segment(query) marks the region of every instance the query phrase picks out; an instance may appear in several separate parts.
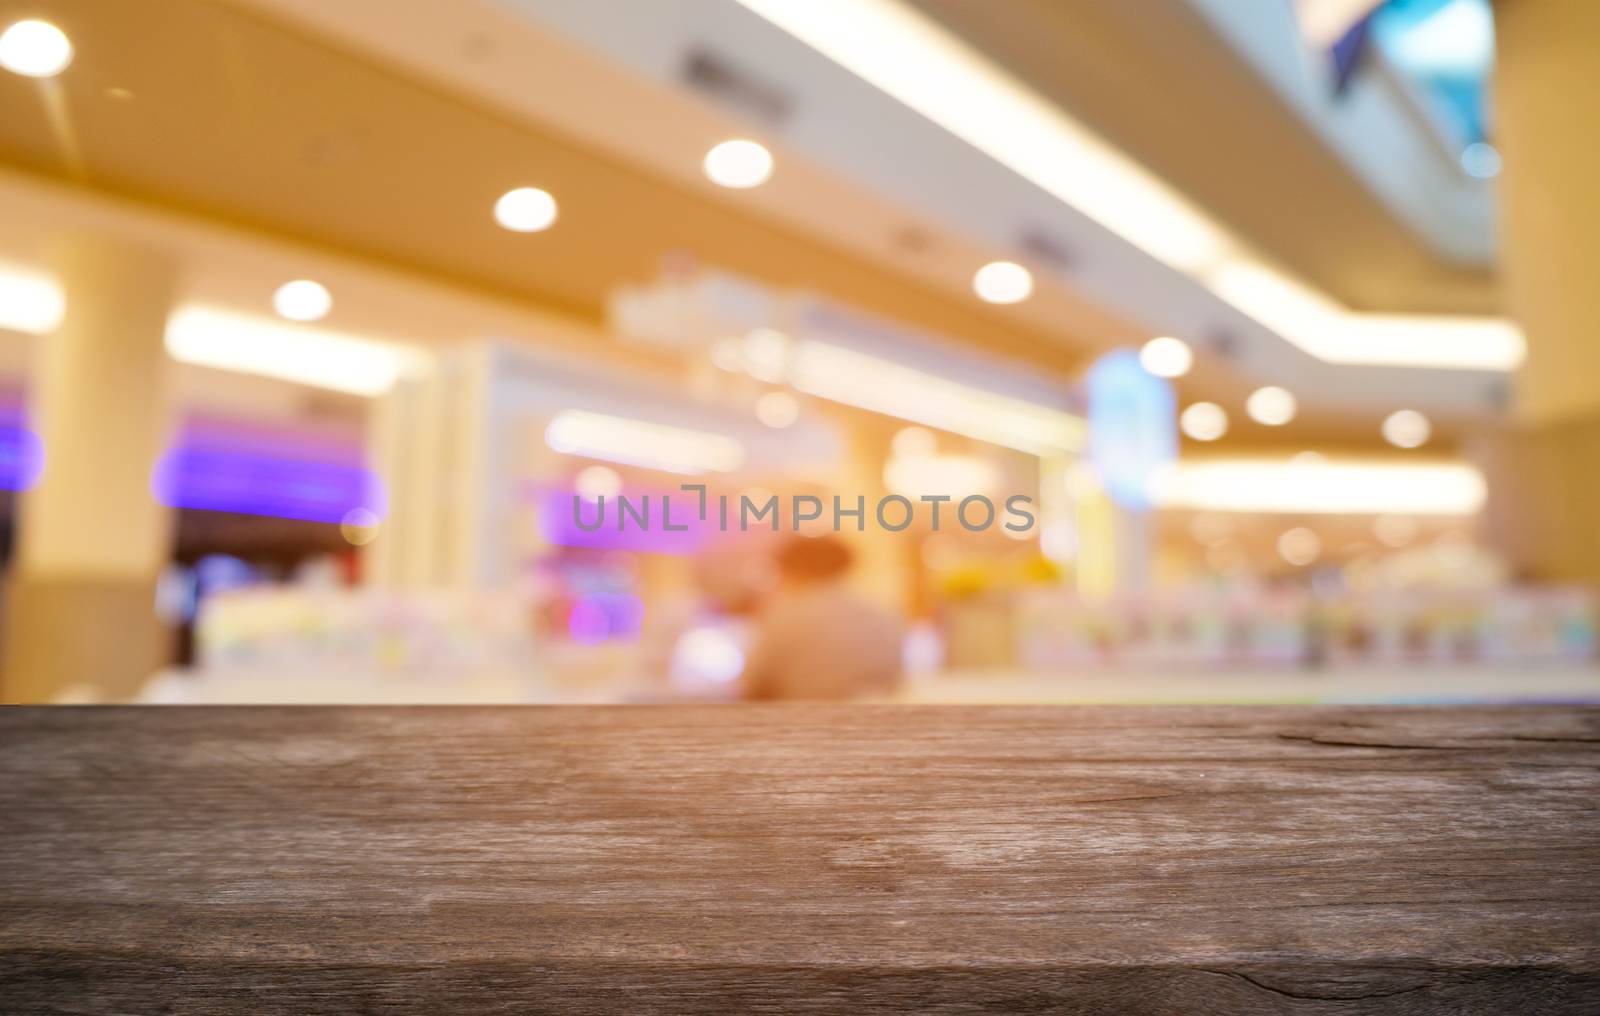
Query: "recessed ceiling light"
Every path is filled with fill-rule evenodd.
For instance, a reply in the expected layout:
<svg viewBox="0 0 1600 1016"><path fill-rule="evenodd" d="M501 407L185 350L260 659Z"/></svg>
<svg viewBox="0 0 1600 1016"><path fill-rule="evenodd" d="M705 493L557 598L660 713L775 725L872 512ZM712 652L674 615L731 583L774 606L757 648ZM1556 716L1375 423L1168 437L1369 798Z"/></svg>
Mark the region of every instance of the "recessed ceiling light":
<svg viewBox="0 0 1600 1016"><path fill-rule="evenodd" d="M327 289L316 281L302 279L285 283L276 290L273 297L273 306L277 313L288 320L306 322L319 320L328 314L332 306L332 297Z"/></svg>
<svg viewBox="0 0 1600 1016"><path fill-rule="evenodd" d="M1300 566L1308 565L1315 561L1321 552L1321 540L1313 530L1305 527L1297 527L1288 530L1281 534L1277 542L1277 548L1281 557L1291 565Z"/></svg>
<svg viewBox="0 0 1600 1016"><path fill-rule="evenodd" d="M703 161L704 172L711 181L723 187L738 189L753 188L766 182L773 173L774 160L769 150L757 142L744 139L735 139L719 143L708 152Z"/></svg>
<svg viewBox="0 0 1600 1016"><path fill-rule="evenodd" d="M498 199L494 208L495 220L505 229L516 232L529 233L543 231L554 224L558 216L558 206L552 195L541 189L529 187L520 187L507 192Z"/></svg>
<svg viewBox="0 0 1600 1016"><path fill-rule="evenodd" d="M1266 426L1278 426L1286 424L1293 419L1297 411L1297 403L1293 395L1285 389L1277 386L1266 386L1253 391L1246 401L1246 411L1253 420Z"/></svg>
<svg viewBox="0 0 1600 1016"><path fill-rule="evenodd" d="M1400 410L1387 417L1383 422L1381 430L1384 437L1388 442L1398 447L1407 449L1416 448L1426 443L1431 435L1431 423L1422 413L1412 410Z"/></svg>
<svg viewBox="0 0 1600 1016"><path fill-rule="evenodd" d="M72 61L74 52L71 42L61 30L45 21L24 20L13 24L0 35L0 66L20 75L39 78L53 77L66 69Z"/></svg>
<svg viewBox="0 0 1600 1016"><path fill-rule="evenodd" d="M1190 347L1180 339L1164 336L1151 339L1140 350L1140 362L1148 372L1159 377L1174 378L1185 375L1192 367L1193 357Z"/></svg>
<svg viewBox="0 0 1600 1016"><path fill-rule="evenodd" d="M980 298L987 302L997 304L1012 304L1024 300L1033 292L1032 274L1022 265L1006 261L996 261L984 265L976 272L973 282L974 290Z"/></svg>
<svg viewBox="0 0 1600 1016"><path fill-rule="evenodd" d="M1218 405L1210 402L1198 402L1189 406L1180 414L1179 423L1184 434L1195 440L1202 441L1215 441L1226 433L1228 425L1227 413Z"/></svg>

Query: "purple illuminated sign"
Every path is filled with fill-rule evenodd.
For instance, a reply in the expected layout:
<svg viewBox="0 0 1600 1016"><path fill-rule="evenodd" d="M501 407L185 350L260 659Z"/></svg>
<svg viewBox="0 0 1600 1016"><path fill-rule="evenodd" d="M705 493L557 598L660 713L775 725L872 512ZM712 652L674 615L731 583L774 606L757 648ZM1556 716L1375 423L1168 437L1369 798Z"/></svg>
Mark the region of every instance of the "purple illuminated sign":
<svg viewBox="0 0 1600 1016"><path fill-rule="evenodd" d="M44 468L44 451L41 439L28 428L15 424L0 424L0 489L19 491L30 489L38 480Z"/></svg>
<svg viewBox="0 0 1600 1016"><path fill-rule="evenodd" d="M181 446L164 453L153 472L152 489L158 500L169 506L331 523L341 523L352 510L365 509L382 518L387 510L381 482L372 471L350 465L240 453L216 449Z"/></svg>

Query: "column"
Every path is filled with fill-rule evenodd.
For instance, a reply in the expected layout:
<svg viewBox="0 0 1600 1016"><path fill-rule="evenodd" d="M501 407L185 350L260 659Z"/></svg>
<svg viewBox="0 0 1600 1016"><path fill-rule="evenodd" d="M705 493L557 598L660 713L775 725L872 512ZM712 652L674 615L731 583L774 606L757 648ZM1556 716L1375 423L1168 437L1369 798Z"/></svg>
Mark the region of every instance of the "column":
<svg viewBox="0 0 1600 1016"><path fill-rule="evenodd" d="M427 367L401 380L375 407L374 465L388 493L388 514L366 552L366 574L374 587L396 589L452 588L469 590L505 587L516 579L516 560L510 522L512 485L508 444L513 426L507 415L506 390L515 383L505 352L487 343L430 357Z"/></svg>
<svg viewBox="0 0 1600 1016"><path fill-rule="evenodd" d="M45 465L39 482L20 498L14 559L6 610L4 667L0 691L7 702L46 702L61 697L124 701L169 657L170 638L155 614L155 585L169 555L171 515L151 494L151 471L168 438L167 360L163 336L174 292L175 266L169 255L100 238L74 237L59 245L54 264L65 294L66 314L56 334L38 339L30 395L30 419L44 445Z"/></svg>
<svg viewBox="0 0 1600 1016"><path fill-rule="evenodd" d="M1600 4L1589 0L1501 0L1495 4L1497 47L1493 121L1504 168L1498 182L1503 210L1503 265L1509 309L1528 336L1528 358L1517 379L1515 422L1489 446L1484 458L1491 482L1490 534L1523 574L1539 579L1600 581L1600 383L1600 287L1593 278L1600 261L1600 139L1593 127L1600 114L1600 65L1595 46L1600 37Z"/></svg>

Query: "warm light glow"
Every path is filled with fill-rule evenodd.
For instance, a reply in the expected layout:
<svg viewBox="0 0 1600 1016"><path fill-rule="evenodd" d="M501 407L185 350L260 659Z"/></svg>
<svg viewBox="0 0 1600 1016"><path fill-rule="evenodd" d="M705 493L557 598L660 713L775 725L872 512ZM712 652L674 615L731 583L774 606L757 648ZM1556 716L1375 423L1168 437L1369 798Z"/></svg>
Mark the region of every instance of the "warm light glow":
<svg viewBox="0 0 1600 1016"><path fill-rule="evenodd" d="M898 456L891 458L884 468L884 483L889 492L914 499L925 495L932 496L944 495L956 500L975 494L988 494L996 488L998 480L995 468L986 460L966 455L934 455L905 458Z"/></svg>
<svg viewBox="0 0 1600 1016"><path fill-rule="evenodd" d="M1526 352L1522 333L1505 319L1414 315L1352 314L1322 294L1265 265L1237 259L1206 273L1204 281L1216 294L1306 352L1327 362L1389 366L1455 368L1509 371L1520 365Z"/></svg>
<svg viewBox="0 0 1600 1016"><path fill-rule="evenodd" d="M974 291L984 301L995 304L1012 304L1024 300L1033 292L1032 274L1022 265L1006 261L996 261L984 265L975 274L973 282Z"/></svg>
<svg viewBox="0 0 1600 1016"><path fill-rule="evenodd" d="M573 483L575 492L581 497L590 501L596 501L601 497L613 498L621 493L623 485L620 475L614 470L606 466L592 465L582 469L575 475Z"/></svg>
<svg viewBox="0 0 1600 1016"><path fill-rule="evenodd" d="M417 355L399 346L320 329L285 325L264 319L211 308L189 307L180 309L169 320L165 339L168 353L180 362L277 378L282 380L367 396L378 395L389 389Z"/></svg>
<svg viewBox="0 0 1600 1016"><path fill-rule="evenodd" d="M1241 273L1276 275L1209 216L1133 160L1122 154L962 40L899 0L738 0L742 5L1162 263L1194 276L1223 298L1307 352L1330 362L1511 371L1523 358L1522 333L1505 319L1370 315L1351 312L1317 292L1309 309L1291 297L1289 312L1262 316L1261 306L1278 302L1277 286L1262 294L1235 277Z"/></svg>
<svg viewBox="0 0 1600 1016"><path fill-rule="evenodd" d="M1164 336L1151 339L1140 350L1140 363L1150 374L1165 378L1176 378L1187 374L1193 364L1193 355L1189 346L1180 339Z"/></svg>
<svg viewBox="0 0 1600 1016"><path fill-rule="evenodd" d="M530 187L520 187L507 192L498 199L493 210L497 222L504 228L515 232L530 233L542 231L552 226L558 217L558 206L552 195L541 189Z"/></svg>
<svg viewBox="0 0 1600 1016"><path fill-rule="evenodd" d="M771 383L780 383L784 381L787 373L791 342L786 334L773 328L762 327L751 330L740 343L741 365L752 377Z"/></svg>
<svg viewBox="0 0 1600 1016"><path fill-rule="evenodd" d="M23 20L13 24L0 35L0 66L16 74L39 78L51 77L64 71L73 60L74 52L70 39L58 28L47 22L36 20Z"/></svg>
<svg viewBox="0 0 1600 1016"><path fill-rule="evenodd" d="M703 162L704 172L711 181L721 186L736 189L747 189L761 185L771 177L775 162L769 150L757 142L745 139L734 139L717 144L706 155Z"/></svg>
<svg viewBox="0 0 1600 1016"><path fill-rule="evenodd" d="M1252 392L1246 400L1246 413L1258 423L1269 426L1280 426L1288 423L1295 417L1297 410L1297 403L1293 395L1285 389L1277 386L1265 386Z"/></svg>
<svg viewBox="0 0 1600 1016"><path fill-rule="evenodd" d="M340 521L341 536L350 544L356 546L363 546L370 543L377 537L381 520L377 514L368 508L360 507L349 510Z"/></svg>
<svg viewBox="0 0 1600 1016"><path fill-rule="evenodd" d="M1431 423L1422 413L1412 410L1400 410L1390 415L1384 420L1381 428L1384 438L1390 443L1400 448L1411 449L1419 447L1426 443L1431 435Z"/></svg>
<svg viewBox="0 0 1600 1016"><path fill-rule="evenodd" d="M1168 264L1188 269L1210 262L1223 239L1216 228L1170 188L926 17L893 0L739 0L745 6L1041 188Z"/></svg>
<svg viewBox="0 0 1600 1016"><path fill-rule="evenodd" d="M0 328L38 335L48 334L58 329L65 312L65 301L60 287L47 275L0 265Z"/></svg>
<svg viewBox="0 0 1600 1016"><path fill-rule="evenodd" d="M1420 464L1362 461L1288 462L1278 459L1228 459L1181 461L1161 473L1152 484L1154 498L1161 507L1187 510L1252 513L1465 515L1477 512L1484 503L1487 488L1480 472L1467 464L1437 462Z"/></svg>
<svg viewBox="0 0 1600 1016"><path fill-rule="evenodd" d="M773 391L762 395L757 401L755 410L758 420L766 426L778 429L789 427L798 420L800 413L799 401L791 394L781 391Z"/></svg>
<svg viewBox="0 0 1600 1016"><path fill-rule="evenodd" d="M1228 427L1227 413L1217 404L1209 402L1199 402L1191 405L1182 411L1179 418L1180 428L1186 436L1199 441L1214 441L1224 436Z"/></svg>
<svg viewBox="0 0 1600 1016"><path fill-rule="evenodd" d="M276 290L273 297L273 306L277 313L288 320L306 322L319 320L330 312L333 298L327 289L315 281L302 279L285 283Z"/></svg>
<svg viewBox="0 0 1600 1016"><path fill-rule="evenodd" d="M924 427L913 426L901 429L893 437L891 443L892 450L896 456L908 458L931 456L937 452L937 438L933 432Z"/></svg>
<svg viewBox="0 0 1600 1016"><path fill-rule="evenodd" d="M741 370L743 366L743 357L740 340L732 337L725 337L715 341L711 346L710 355L713 364L718 368L725 371L734 372Z"/></svg>
<svg viewBox="0 0 1600 1016"><path fill-rule="evenodd" d="M1085 436L1083 419L1061 410L977 388L860 352L811 339L798 343L790 360L789 383L802 392L1036 455L1082 448Z"/></svg>
<svg viewBox="0 0 1600 1016"><path fill-rule="evenodd" d="M1308 565L1315 561L1321 552L1321 540L1313 530L1303 527L1296 527L1282 533L1277 542L1277 548L1281 557L1291 565L1300 566Z"/></svg>
<svg viewBox="0 0 1600 1016"><path fill-rule="evenodd" d="M680 474L697 474L709 471L732 472L743 464L745 453L742 444L732 436L665 425L656 422L576 410L566 410L556 414L545 430L546 442L554 451Z"/></svg>

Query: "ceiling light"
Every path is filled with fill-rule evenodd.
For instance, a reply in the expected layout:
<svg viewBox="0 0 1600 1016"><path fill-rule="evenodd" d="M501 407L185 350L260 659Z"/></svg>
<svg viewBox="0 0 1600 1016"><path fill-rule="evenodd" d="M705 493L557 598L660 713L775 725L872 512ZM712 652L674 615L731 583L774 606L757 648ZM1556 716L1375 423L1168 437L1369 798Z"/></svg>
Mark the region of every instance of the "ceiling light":
<svg viewBox="0 0 1600 1016"><path fill-rule="evenodd" d="M1455 463L1401 463L1393 461L1330 461L1320 465L1287 462L1280 459L1220 458L1177 462L1157 475L1151 486L1154 501L1162 508L1238 513L1468 515L1477 512L1484 503L1487 488L1482 474L1470 465Z"/></svg>
<svg viewBox="0 0 1600 1016"><path fill-rule="evenodd" d="M1321 552L1321 540L1314 531L1304 527L1296 527L1282 533L1277 542L1277 548L1281 557L1291 565L1300 566L1308 565L1315 561Z"/></svg>
<svg viewBox="0 0 1600 1016"><path fill-rule="evenodd" d="M1498 175L1502 167L1502 160L1497 148L1484 142L1476 142L1469 145L1462 151L1460 159L1463 170L1471 176L1480 179L1490 179Z"/></svg>
<svg viewBox="0 0 1600 1016"><path fill-rule="evenodd" d="M768 149L753 140L735 139L716 144L706 155L703 162L704 172L711 181L721 186L736 189L747 189L761 185L769 179L773 172L774 160Z"/></svg>
<svg viewBox="0 0 1600 1016"><path fill-rule="evenodd" d="M1419 447L1426 443L1431 435L1431 423L1422 413L1412 410L1400 410L1390 415L1384 420L1381 428L1384 438L1390 443L1401 448L1410 449Z"/></svg>
<svg viewBox="0 0 1600 1016"><path fill-rule="evenodd" d="M332 306L332 297L327 289L316 281L302 279L285 283L276 290L273 297L273 306L277 313L288 320L306 322L319 320L328 314Z"/></svg>
<svg viewBox="0 0 1600 1016"><path fill-rule="evenodd" d="M545 430L546 444L555 451L668 472L693 475L709 471L732 472L743 464L745 453L743 445L732 436L671 426L650 421L577 410L566 410L556 414Z"/></svg>
<svg viewBox="0 0 1600 1016"><path fill-rule="evenodd" d="M372 397L387 391L409 366L415 354L402 347L325 330L282 325L266 319L203 307L180 308L169 320L164 341L169 354L180 362L277 378L282 380Z"/></svg>
<svg viewBox="0 0 1600 1016"><path fill-rule="evenodd" d="M1180 339L1164 336L1151 339L1140 350L1140 362L1149 373L1162 378L1176 378L1187 374L1193 364L1193 355L1189 346Z"/></svg>
<svg viewBox="0 0 1600 1016"><path fill-rule="evenodd" d="M757 401L755 410L758 420L765 425L777 429L786 428L798 420L800 413L800 405L793 395L782 391L773 391L762 395Z"/></svg>
<svg viewBox="0 0 1600 1016"><path fill-rule="evenodd" d="M1085 443L1084 419L1063 410L979 388L896 362L829 343L808 339L796 343L789 365L789 382L800 392L1036 455L1081 449Z"/></svg>
<svg viewBox="0 0 1600 1016"><path fill-rule="evenodd" d="M62 291L48 275L0 265L0 328L38 335L51 333L59 326L65 312L65 300Z"/></svg>
<svg viewBox="0 0 1600 1016"><path fill-rule="evenodd" d="M1246 412L1256 422L1269 426L1278 426L1286 424L1293 419L1297 411L1297 403L1293 395L1284 388L1276 386L1266 386L1256 390L1249 395L1246 402Z"/></svg>
<svg viewBox="0 0 1600 1016"><path fill-rule="evenodd" d="M781 383L785 379L790 353L790 339L784 332L768 327L758 327L747 333L740 344L741 362L744 370L757 379L771 383Z"/></svg>
<svg viewBox="0 0 1600 1016"><path fill-rule="evenodd" d="M0 35L0 66L19 75L40 78L52 77L62 72L72 61L74 54L73 46L67 36L54 25L39 20L23 20L13 24Z"/></svg>
<svg viewBox="0 0 1600 1016"><path fill-rule="evenodd" d="M1227 413L1218 405L1210 402L1197 402L1184 409L1180 415L1179 424L1184 434L1195 440L1207 442L1217 440L1226 433L1228 425Z"/></svg>
<svg viewBox="0 0 1600 1016"><path fill-rule="evenodd" d="M1025 300L1033 291L1033 280L1031 274L1025 267L1009 261L996 261L984 265L975 273L973 284L975 292L984 301L995 304L1012 304Z"/></svg>
<svg viewBox="0 0 1600 1016"><path fill-rule="evenodd" d="M1186 270L1209 262L1226 238L1209 220L1169 187L927 17L894 0L738 0L742 4L1014 172L1164 262Z"/></svg>
<svg viewBox="0 0 1600 1016"><path fill-rule="evenodd" d="M495 220L506 230L524 233L540 232L552 226L558 217L558 209L555 199L547 192L541 189L529 187L520 187L507 192L498 199L494 207Z"/></svg>
<svg viewBox="0 0 1600 1016"><path fill-rule="evenodd" d="M1163 264L1187 273L1300 349L1328 362L1509 371L1520 365L1524 354L1522 333L1505 318L1357 314L1316 292L1314 312L1263 317L1246 299L1253 294L1221 276L1236 271L1277 275L1197 206L966 43L907 4L891 0L737 0L745 7ZM1458 37L1478 31L1460 12L1435 27Z"/></svg>
<svg viewBox="0 0 1600 1016"><path fill-rule="evenodd" d="M1504 319L1433 315L1351 314L1319 292L1266 265L1241 259L1223 263L1205 274L1204 282L1219 296L1304 351L1326 362L1359 365L1452 368L1509 371L1520 365L1525 355L1525 341L1519 329Z"/></svg>

